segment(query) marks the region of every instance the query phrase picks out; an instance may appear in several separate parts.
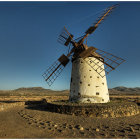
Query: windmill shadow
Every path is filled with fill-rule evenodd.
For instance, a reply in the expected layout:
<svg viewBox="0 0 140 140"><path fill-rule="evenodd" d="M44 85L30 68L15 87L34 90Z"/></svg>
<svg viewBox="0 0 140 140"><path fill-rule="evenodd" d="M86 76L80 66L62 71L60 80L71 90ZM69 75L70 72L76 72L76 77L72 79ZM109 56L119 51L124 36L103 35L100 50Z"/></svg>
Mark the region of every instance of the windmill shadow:
<svg viewBox="0 0 140 140"><path fill-rule="evenodd" d="M52 112L54 111L50 111L47 107L47 103L45 106L45 104L41 105L43 104L37 104L35 105L27 105L25 108L27 109L34 110L45 111Z"/></svg>
<svg viewBox="0 0 140 140"><path fill-rule="evenodd" d="M45 101L47 100L44 100L40 101L26 101L25 104L26 105L25 109L35 110L42 111L50 112L61 113L59 112L58 112L58 108L52 104L47 102Z"/></svg>
<svg viewBox="0 0 140 140"><path fill-rule="evenodd" d="M25 107L26 109L37 110L44 111L48 111L47 106L47 101L46 103L43 99L42 101L26 101L25 104L26 106Z"/></svg>

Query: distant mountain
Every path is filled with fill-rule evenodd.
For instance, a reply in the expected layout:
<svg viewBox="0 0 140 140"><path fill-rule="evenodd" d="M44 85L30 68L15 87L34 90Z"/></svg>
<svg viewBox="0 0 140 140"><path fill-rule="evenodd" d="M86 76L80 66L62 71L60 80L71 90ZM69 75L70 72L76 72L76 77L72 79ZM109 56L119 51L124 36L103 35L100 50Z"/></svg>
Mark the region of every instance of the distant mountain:
<svg viewBox="0 0 140 140"><path fill-rule="evenodd" d="M14 90L0 90L0 95L3 96L7 96L5 95L10 96L45 96L54 95L52 96L57 95L55 96L59 95L57 96L61 95L61 96L65 95L69 95L69 90L56 91L48 89L45 89L41 87L30 87L26 88L22 87L23 88L19 88ZM121 86L117 87L114 88L110 89L109 90L109 94L112 95L140 95L140 87L130 88L125 87Z"/></svg>
<svg viewBox="0 0 140 140"><path fill-rule="evenodd" d="M57 95L55 96L59 95L63 96L64 95L68 95L69 91L68 90L56 91L48 89L45 89L41 87L30 87L26 88L22 87L23 88L19 88L14 90L0 90L0 95L2 96L6 95L7 96L44 96L53 95Z"/></svg>
<svg viewBox="0 0 140 140"><path fill-rule="evenodd" d="M140 87L131 88L120 86L118 87L114 87L116 88L109 89L109 93L112 94L140 94Z"/></svg>
<svg viewBox="0 0 140 140"><path fill-rule="evenodd" d="M15 89L15 91L47 91L45 90L50 91L50 89L45 89L41 87L30 87L26 88L22 87L22 88Z"/></svg>

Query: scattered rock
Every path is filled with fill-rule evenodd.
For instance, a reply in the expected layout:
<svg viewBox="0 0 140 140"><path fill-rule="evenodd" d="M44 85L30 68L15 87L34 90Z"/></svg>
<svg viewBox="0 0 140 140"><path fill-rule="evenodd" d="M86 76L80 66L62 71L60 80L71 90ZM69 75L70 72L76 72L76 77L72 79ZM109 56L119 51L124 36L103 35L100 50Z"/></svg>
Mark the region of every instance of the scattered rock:
<svg viewBox="0 0 140 140"><path fill-rule="evenodd" d="M140 124L135 124L136 126L140 126Z"/></svg>
<svg viewBox="0 0 140 140"><path fill-rule="evenodd" d="M80 127L80 130L83 131L85 129L82 127Z"/></svg>
<svg viewBox="0 0 140 140"><path fill-rule="evenodd" d="M89 128L84 128L88 131L89 131Z"/></svg>
<svg viewBox="0 0 140 140"><path fill-rule="evenodd" d="M85 129L80 125L77 125L74 127L78 129L82 131Z"/></svg>
<svg viewBox="0 0 140 140"><path fill-rule="evenodd" d="M80 125L77 125L74 127L79 129Z"/></svg>
<svg viewBox="0 0 140 140"><path fill-rule="evenodd" d="M68 128L66 126L62 126L64 128Z"/></svg>
<svg viewBox="0 0 140 140"><path fill-rule="evenodd" d="M135 132L135 129L132 127L130 127L132 132Z"/></svg>
<svg viewBox="0 0 140 140"><path fill-rule="evenodd" d="M121 129L123 130L117 130L120 132L125 133L125 130Z"/></svg>
<svg viewBox="0 0 140 140"><path fill-rule="evenodd" d="M55 124L54 127L57 128L59 126Z"/></svg>
<svg viewBox="0 0 140 140"><path fill-rule="evenodd" d="M66 123L62 124L65 126L68 124Z"/></svg>
<svg viewBox="0 0 140 140"><path fill-rule="evenodd" d="M40 125L44 125L44 123L42 122L40 122Z"/></svg>
<svg viewBox="0 0 140 140"><path fill-rule="evenodd" d="M46 121L46 123L51 123L51 121Z"/></svg>
<svg viewBox="0 0 140 140"><path fill-rule="evenodd" d="M105 129L106 127L106 129L110 127L106 126L104 126Z"/></svg>
<svg viewBox="0 0 140 140"><path fill-rule="evenodd" d="M58 132L62 132L62 130L60 129L57 130Z"/></svg>
<svg viewBox="0 0 140 140"><path fill-rule="evenodd" d="M95 131L98 132L100 131L99 128L96 128Z"/></svg>

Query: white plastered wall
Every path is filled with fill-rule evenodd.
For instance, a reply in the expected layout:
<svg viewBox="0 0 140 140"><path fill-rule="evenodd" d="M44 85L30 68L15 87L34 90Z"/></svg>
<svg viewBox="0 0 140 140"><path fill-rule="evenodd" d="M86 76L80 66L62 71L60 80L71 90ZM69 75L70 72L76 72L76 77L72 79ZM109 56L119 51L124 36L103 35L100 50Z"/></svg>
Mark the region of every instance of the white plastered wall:
<svg viewBox="0 0 140 140"><path fill-rule="evenodd" d="M103 63L95 58L93 57L89 57L84 60L81 58L76 59L72 64L71 82L70 85L70 95L69 100L73 102L77 102L90 103L104 103L109 102L109 96L108 89L107 85L106 76L103 77L103 78L97 73L98 72L101 72L101 75L105 75L105 72L104 70L102 71L102 70L104 67ZM96 71L93 69L97 69L97 71L97 72ZM92 69L91 66L89 66L92 65L93 67ZM89 65L88 64L89 62L91 64ZM96 62L96 66L95 64ZM102 67L99 67L100 66Z"/></svg>

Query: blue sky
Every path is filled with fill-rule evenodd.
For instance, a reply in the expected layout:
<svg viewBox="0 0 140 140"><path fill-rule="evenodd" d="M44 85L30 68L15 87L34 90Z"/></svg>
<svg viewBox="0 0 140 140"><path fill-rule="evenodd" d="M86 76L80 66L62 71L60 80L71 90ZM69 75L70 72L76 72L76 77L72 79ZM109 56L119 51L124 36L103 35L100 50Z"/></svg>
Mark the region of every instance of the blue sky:
<svg viewBox="0 0 140 140"><path fill-rule="evenodd" d="M43 72L58 58L59 58L62 53L66 53L68 48L58 43L57 40L63 26L66 26L70 33L74 34L74 38L83 35L84 31L94 22L101 11L109 6L117 2L0 2L0 89L15 89L21 87L31 87L38 86L55 90L69 89L70 76L71 68L71 63L68 64L58 79L54 82L53 86L49 87L42 77ZM126 62L119 66L116 70L111 72L107 77L108 87L111 88L118 86L136 87L140 87L140 17L139 19L140 11L140 2L120 2L120 6L112 12L100 26L96 30L88 39L88 45L98 48L111 53L117 56L124 58Z"/></svg>

